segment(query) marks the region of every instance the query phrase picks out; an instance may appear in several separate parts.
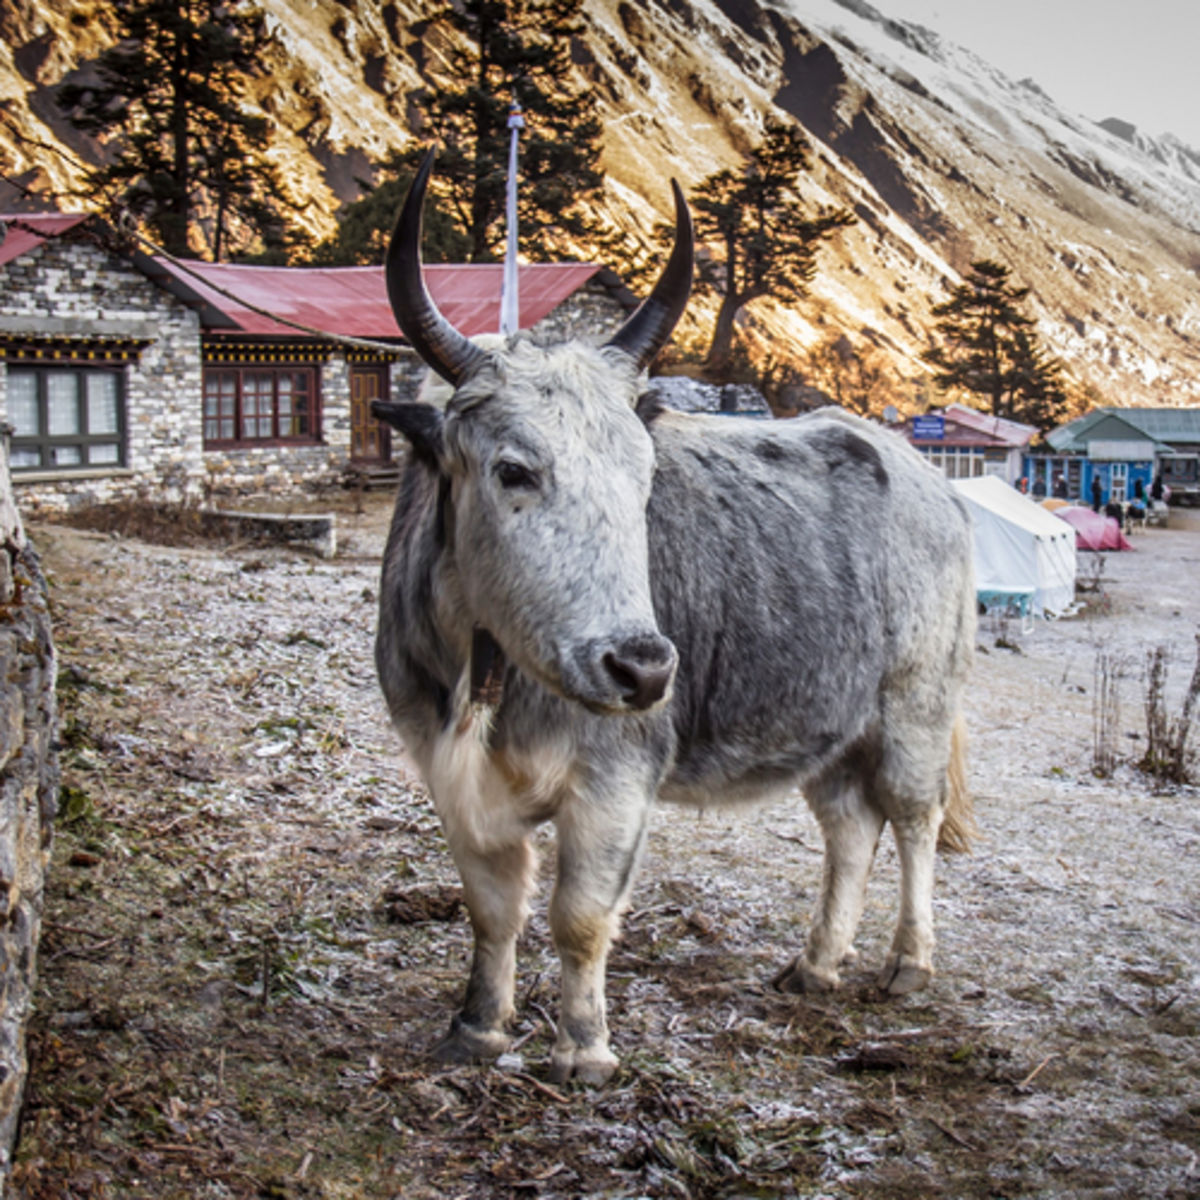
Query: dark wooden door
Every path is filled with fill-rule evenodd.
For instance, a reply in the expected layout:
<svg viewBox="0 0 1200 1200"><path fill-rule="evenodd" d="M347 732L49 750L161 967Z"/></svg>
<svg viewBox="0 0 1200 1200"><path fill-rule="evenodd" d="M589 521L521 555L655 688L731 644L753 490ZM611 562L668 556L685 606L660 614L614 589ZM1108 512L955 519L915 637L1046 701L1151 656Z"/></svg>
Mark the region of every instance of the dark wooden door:
<svg viewBox="0 0 1200 1200"><path fill-rule="evenodd" d="M386 398L387 380L387 368L378 366L350 366L351 408L351 458L361 461L387 461L391 458L390 429L370 413L371 400Z"/></svg>

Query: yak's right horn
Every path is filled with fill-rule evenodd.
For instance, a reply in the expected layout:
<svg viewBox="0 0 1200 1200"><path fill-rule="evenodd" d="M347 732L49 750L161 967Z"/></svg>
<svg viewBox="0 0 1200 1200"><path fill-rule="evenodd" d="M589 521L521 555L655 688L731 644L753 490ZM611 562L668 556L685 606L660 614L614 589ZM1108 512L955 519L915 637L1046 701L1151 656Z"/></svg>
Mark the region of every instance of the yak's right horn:
<svg viewBox="0 0 1200 1200"><path fill-rule="evenodd" d="M389 298L398 326L421 359L444 379L456 386L470 367L484 356L484 352L454 328L439 312L424 284L421 262L422 211L425 194L435 157L435 150L431 149L424 159L410 188L388 247L386 259L386 280Z"/></svg>

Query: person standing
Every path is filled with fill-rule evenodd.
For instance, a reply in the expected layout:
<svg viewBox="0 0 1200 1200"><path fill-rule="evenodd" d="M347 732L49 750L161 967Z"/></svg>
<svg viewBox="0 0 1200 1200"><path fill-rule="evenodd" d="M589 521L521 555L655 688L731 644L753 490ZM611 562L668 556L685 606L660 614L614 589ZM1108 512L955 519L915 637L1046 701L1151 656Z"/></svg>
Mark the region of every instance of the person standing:
<svg viewBox="0 0 1200 1200"><path fill-rule="evenodd" d="M1127 506L1126 511L1127 523L1140 522L1143 526L1147 515L1148 503L1144 481L1139 477L1134 480L1133 491L1133 499Z"/></svg>
<svg viewBox="0 0 1200 1200"><path fill-rule="evenodd" d="M1100 480L1099 474L1095 473L1092 477L1090 490L1091 492L1091 506L1093 510L1098 513L1100 512L1102 496L1102 486Z"/></svg>

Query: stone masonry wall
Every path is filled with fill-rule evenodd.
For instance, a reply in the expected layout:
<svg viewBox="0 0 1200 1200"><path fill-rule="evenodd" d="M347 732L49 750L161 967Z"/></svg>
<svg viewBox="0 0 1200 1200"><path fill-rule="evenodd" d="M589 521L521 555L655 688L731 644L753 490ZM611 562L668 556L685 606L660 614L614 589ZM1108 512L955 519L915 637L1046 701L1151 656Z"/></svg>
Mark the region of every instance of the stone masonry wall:
<svg viewBox="0 0 1200 1200"><path fill-rule="evenodd" d="M630 314L610 289L594 278L535 325L531 331L532 338L540 344L545 345L573 338L579 338L587 342L597 342L607 339L615 332Z"/></svg>
<svg viewBox="0 0 1200 1200"><path fill-rule="evenodd" d="M55 748L55 661L45 583L35 553L25 540L12 498L6 447L0 452L0 616L0 1198L5 1194L27 1072L25 1030L31 1007L42 912L43 888L58 794L58 769Z"/></svg>

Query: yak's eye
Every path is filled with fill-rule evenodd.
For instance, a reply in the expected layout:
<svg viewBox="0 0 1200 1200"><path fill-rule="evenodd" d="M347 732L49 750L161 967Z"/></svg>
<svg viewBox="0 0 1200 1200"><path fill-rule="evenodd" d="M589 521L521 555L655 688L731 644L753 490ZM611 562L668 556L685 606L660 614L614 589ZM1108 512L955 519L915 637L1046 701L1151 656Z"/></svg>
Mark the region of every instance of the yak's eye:
<svg viewBox="0 0 1200 1200"><path fill-rule="evenodd" d="M537 475L533 471L519 463L511 460L501 460L496 464L495 473L502 487L507 490L532 490L537 488L539 483Z"/></svg>

